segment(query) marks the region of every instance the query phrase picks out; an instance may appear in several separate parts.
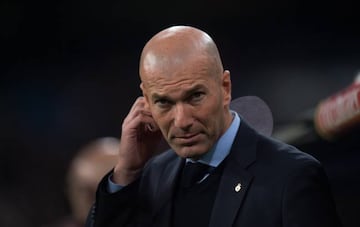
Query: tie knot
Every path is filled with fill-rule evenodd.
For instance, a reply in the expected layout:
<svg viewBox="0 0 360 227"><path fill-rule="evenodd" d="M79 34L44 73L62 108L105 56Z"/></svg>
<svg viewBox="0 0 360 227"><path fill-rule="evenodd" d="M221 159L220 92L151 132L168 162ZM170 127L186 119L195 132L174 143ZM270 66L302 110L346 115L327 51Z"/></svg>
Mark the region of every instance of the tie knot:
<svg viewBox="0 0 360 227"><path fill-rule="evenodd" d="M198 162L187 162L183 170L183 173L181 181L181 185L185 187L190 187L203 179L208 172L209 174L210 167L209 165Z"/></svg>

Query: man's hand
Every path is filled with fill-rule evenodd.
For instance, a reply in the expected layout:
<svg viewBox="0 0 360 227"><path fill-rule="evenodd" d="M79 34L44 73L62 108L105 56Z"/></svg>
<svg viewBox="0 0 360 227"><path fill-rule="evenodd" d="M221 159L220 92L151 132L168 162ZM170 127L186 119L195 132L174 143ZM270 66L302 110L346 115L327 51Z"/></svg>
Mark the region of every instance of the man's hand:
<svg viewBox="0 0 360 227"><path fill-rule="evenodd" d="M136 179L146 163L156 152L156 148L162 137L161 133L150 112L146 107L146 105L144 97L139 97L135 102L126 118L124 120L122 127L122 132L119 151L119 159L114 169L113 181L118 184L123 185L127 185Z"/></svg>

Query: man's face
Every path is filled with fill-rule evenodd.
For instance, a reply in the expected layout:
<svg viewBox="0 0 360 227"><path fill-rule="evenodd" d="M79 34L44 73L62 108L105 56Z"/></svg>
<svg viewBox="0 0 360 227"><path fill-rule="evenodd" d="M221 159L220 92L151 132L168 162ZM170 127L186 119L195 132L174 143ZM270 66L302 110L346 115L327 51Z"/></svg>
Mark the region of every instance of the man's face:
<svg viewBox="0 0 360 227"><path fill-rule="evenodd" d="M168 143L175 151L180 156L186 158L197 158L207 152L228 127L231 121L229 114L228 107L231 97L231 85L229 72L225 71L222 75L215 75L208 62L200 59L181 66L172 67L172 70L143 70L142 85L143 92L150 110L155 121L158 125Z"/></svg>

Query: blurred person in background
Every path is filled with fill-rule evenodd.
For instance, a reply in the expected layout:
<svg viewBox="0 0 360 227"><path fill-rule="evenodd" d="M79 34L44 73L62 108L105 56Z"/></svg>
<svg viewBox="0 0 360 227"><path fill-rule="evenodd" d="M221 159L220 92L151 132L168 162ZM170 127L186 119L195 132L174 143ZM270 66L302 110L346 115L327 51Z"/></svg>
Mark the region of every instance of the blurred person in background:
<svg viewBox="0 0 360 227"><path fill-rule="evenodd" d="M118 138L108 137L103 137L90 142L80 149L71 162L69 168L66 178L66 194L70 207L71 212L70 216L64 218L57 223L50 226L57 227L77 227L84 226L88 212L95 200L96 188L102 177L113 168L117 161L118 156L119 142Z"/></svg>

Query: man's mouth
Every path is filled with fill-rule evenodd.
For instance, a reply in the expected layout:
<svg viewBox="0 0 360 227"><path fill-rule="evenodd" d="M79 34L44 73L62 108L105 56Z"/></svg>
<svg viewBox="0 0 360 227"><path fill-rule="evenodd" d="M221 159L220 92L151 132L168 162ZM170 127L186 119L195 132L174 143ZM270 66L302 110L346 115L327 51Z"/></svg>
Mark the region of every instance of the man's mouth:
<svg viewBox="0 0 360 227"><path fill-rule="evenodd" d="M191 133L193 134L176 135L173 139L175 143L184 146L190 146L195 144L200 140L201 134L202 133Z"/></svg>

